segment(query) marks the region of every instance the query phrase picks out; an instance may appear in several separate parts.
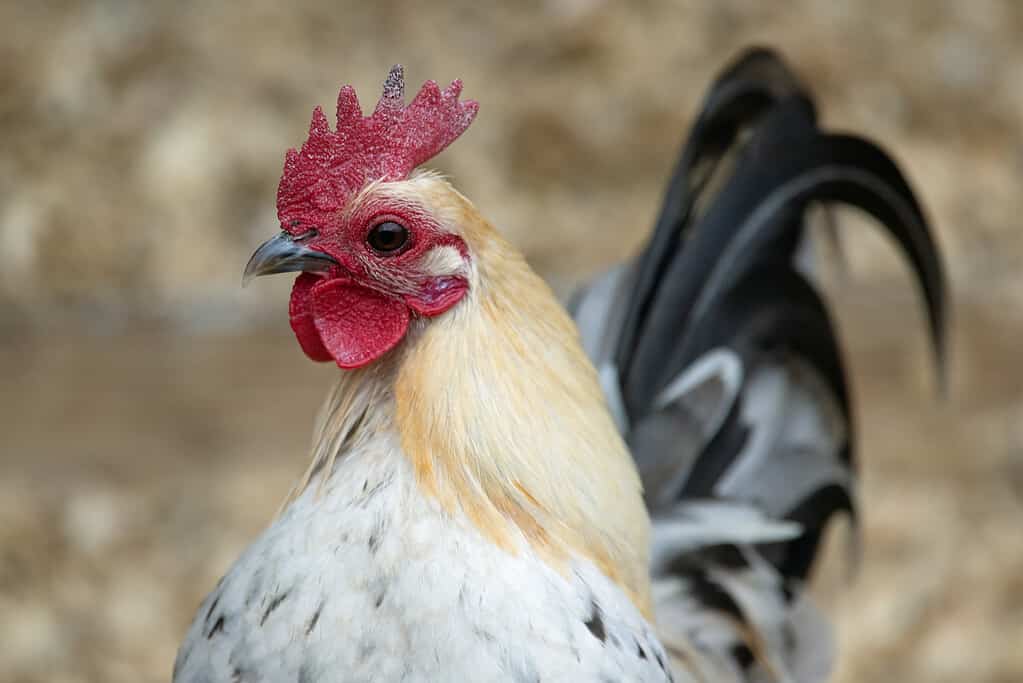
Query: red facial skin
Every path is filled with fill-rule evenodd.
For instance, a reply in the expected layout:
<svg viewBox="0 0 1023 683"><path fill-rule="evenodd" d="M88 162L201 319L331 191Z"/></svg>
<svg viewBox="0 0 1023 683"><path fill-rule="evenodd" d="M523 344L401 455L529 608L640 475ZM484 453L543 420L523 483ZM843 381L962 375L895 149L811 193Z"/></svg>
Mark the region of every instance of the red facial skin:
<svg viewBox="0 0 1023 683"><path fill-rule="evenodd" d="M476 101L458 101L463 84L456 80L442 91L435 81L427 81L409 104L405 105L403 68L396 64L387 77L381 97L371 115L364 117L353 87L344 85L337 98L337 131L333 131L319 106L314 110L308 137L299 150L288 150L277 194L277 209L282 228L296 238L316 230L316 236L302 241L304 246L329 254L340 264L324 275L303 274L295 281L290 304L291 324L305 353L315 361L334 360L342 368L359 368L382 356L402 340L413 315L431 317L444 313L463 297L469 285L462 275L439 275L422 271L423 256L436 247L453 246L468 261L467 247L459 237L444 232L426 211L385 199L356 200L361 189L374 180L395 181L406 179L414 168L436 155L465 131L479 110ZM373 227L387 221L395 221L410 230L408 244L392 253L375 252L366 240Z"/></svg>
<svg viewBox="0 0 1023 683"><path fill-rule="evenodd" d="M298 277L293 288L290 304L291 325L304 352L314 361L334 360L342 369L358 368L375 361L396 346L404 337L413 316L434 317L447 311L464 297L469 284L461 275L440 275L424 273L421 267L423 257L434 248L452 246L468 261L468 249L461 238L441 230L432 216L420 209L396 205L392 201L370 200L345 213L331 226L319 230L315 237L303 241L304 246L330 255L339 263L325 275L304 273ZM376 225L390 220L404 226L410 232L406 244L393 252L380 253L368 244L367 236ZM290 224L288 232L302 235L315 227Z"/></svg>

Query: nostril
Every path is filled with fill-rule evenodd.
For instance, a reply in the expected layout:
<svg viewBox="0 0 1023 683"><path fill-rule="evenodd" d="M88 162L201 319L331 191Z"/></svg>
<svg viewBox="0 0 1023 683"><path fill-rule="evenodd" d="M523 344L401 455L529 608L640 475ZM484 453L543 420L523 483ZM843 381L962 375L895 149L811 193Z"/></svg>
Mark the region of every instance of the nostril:
<svg viewBox="0 0 1023 683"><path fill-rule="evenodd" d="M314 238L318 235L318 231L315 229L311 229L300 235L292 237L292 241L300 244L308 241Z"/></svg>

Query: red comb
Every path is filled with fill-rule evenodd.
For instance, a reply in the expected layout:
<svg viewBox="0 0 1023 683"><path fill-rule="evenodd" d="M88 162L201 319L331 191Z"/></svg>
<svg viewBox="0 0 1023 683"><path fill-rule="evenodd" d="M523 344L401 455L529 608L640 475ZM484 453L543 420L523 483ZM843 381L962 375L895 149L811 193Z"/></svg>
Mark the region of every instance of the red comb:
<svg viewBox="0 0 1023 683"><path fill-rule="evenodd" d="M478 111L478 103L472 101L458 102L462 84L458 79L442 91L435 81L427 81L410 104L404 105L404 77L402 65L394 65L384 84L383 94L371 116L364 118L354 89L348 84L340 90L337 105L337 130L332 132L321 107L314 109L308 138L300 150L290 149L287 153L277 195L278 216L284 229L297 234L325 225L369 180L402 180L417 166L439 153L468 127Z"/></svg>

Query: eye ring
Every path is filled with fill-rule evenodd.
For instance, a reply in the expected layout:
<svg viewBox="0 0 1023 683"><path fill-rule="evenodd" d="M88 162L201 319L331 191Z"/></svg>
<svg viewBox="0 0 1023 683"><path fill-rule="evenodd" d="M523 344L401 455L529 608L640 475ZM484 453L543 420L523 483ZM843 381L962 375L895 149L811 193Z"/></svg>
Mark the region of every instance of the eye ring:
<svg viewBox="0 0 1023 683"><path fill-rule="evenodd" d="M367 235L366 242L376 253L383 255L393 255L404 247L409 241L410 233L406 227L394 221L381 221L371 229Z"/></svg>

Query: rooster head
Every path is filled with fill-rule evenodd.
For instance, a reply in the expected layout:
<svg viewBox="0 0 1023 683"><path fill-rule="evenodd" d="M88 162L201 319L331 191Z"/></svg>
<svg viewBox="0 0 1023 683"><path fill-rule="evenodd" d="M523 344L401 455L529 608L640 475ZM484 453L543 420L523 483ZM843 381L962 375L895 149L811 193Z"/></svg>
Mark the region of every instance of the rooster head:
<svg viewBox="0 0 1023 683"><path fill-rule="evenodd" d="M460 80L441 90L435 81L426 82L411 103L405 105L403 69L399 64L391 69L373 114L364 117L353 87L344 85L337 100L337 129L332 131L321 108L314 109L309 135L300 150L288 150L277 194L277 211L283 232L259 246L246 267L245 278L274 273L301 271L293 287L289 308L291 325L304 352L315 361L334 361L342 368L359 368L372 362L396 346L404 337L413 318L439 316L460 301L470 287L470 251L458 227L460 213L468 202L437 178L427 175L408 178L414 169L443 150L467 128L479 110L476 101L459 101Z"/></svg>

